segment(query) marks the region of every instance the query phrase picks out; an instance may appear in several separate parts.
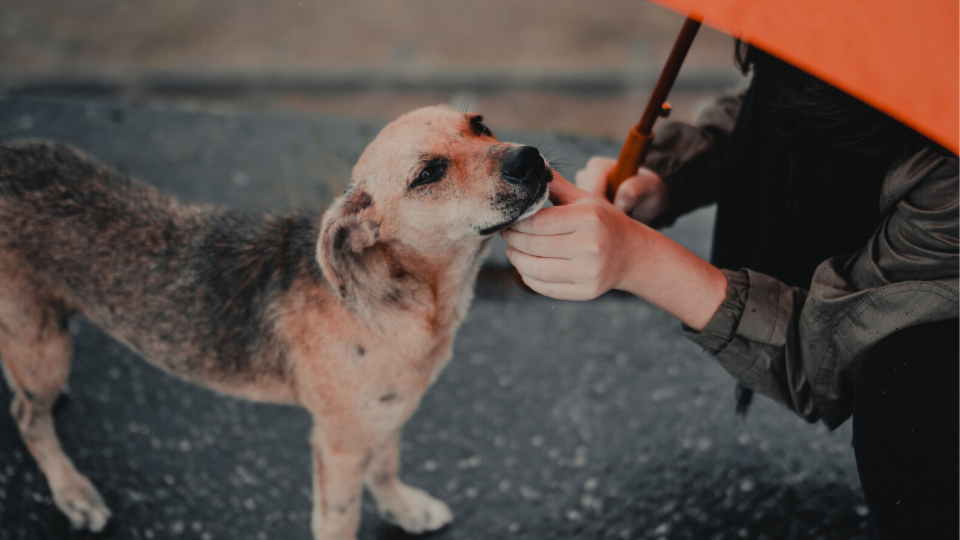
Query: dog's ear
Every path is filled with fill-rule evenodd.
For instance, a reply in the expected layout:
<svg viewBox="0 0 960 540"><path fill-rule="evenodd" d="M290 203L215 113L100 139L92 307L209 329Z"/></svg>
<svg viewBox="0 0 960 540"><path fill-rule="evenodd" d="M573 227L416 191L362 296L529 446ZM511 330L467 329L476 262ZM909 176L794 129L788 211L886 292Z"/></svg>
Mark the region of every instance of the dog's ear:
<svg viewBox="0 0 960 540"><path fill-rule="evenodd" d="M371 196L361 188L354 186L335 201L323 216L317 249L317 258L323 272L342 298L346 298L356 277L355 273L362 270L364 252L374 246L379 239L381 219Z"/></svg>

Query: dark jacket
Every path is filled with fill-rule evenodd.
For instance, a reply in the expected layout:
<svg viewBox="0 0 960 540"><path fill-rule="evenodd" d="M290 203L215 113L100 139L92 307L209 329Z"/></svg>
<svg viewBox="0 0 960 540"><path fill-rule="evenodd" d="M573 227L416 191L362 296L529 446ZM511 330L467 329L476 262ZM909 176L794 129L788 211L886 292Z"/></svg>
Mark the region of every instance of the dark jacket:
<svg viewBox="0 0 960 540"><path fill-rule="evenodd" d="M890 165L870 197L878 212L860 244L810 266L808 283L798 283L795 275L777 279L752 269L724 270L728 280L727 299L701 333L685 327L685 333L712 354L740 383L776 400L811 422L821 419L831 429L840 425L852 413L853 381L859 363L873 345L897 330L928 322L957 318L960 305L960 256L957 158L927 147ZM672 122L658 127L646 165L658 173L668 185L668 207L655 225L668 225L680 215L723 198L724 155L744 97L743 91L722 96L701 114L695 126Z"/></svg>

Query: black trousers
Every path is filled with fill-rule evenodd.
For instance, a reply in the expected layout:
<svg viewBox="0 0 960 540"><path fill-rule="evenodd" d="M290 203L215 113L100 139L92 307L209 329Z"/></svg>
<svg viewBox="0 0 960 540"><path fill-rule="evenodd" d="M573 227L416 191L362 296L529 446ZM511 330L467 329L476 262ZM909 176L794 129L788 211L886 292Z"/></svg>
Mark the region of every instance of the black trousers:
<svg viewBox="0 0 960 540"><path fill-rule="evenodd" d="M865 497L880 540L900 539L957 540L960 502L960 471L958 467L958 425L958 387L960 383L960 328L956 319L904 329L882 340L867 354L857 376L853 419L854 447L858 469Z"/></svg>

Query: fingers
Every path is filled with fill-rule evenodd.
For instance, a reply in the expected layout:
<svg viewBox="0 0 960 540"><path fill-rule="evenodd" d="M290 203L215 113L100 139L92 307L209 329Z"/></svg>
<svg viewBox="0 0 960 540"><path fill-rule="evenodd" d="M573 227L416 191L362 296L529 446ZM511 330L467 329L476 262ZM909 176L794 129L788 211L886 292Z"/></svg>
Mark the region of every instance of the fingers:
<svg viewBox="0 0 960 540"><path fill-rule="evenodd" d="M570 248L570 233L554 235L532 235L509 229L501 232L501 235L510 246L524 253L539 257L560 258L567 259Z"/></svg>
<svg viewBox="0 0 960 540"><path fill-rule="evenodd" d="M587 300L591 299L582 295L573 285L565 283L553 283L540 281L528 276L520 274L523 281L534 291L542 295L561 300Z"/></svg>
<svg viewBox="0 0 960 540"><path fill-rule="evenodd" d="M593 156L587 163L584 169L577 172L575 176L575 181L578 188L600 197L606 197L607 179L610 172L614 167L616 163L613 159L600 156Z"/></svg>
<svg viewBox="0 0 960 540"><path fill-rule="evenodd" d="M591 300L610 289L599 282L598 266L587 263L571 261L565 259L538 257L527 254L508 246L506 252L508 257L527 285L540 294L563 300Z"/></svg>
<svg viewBox="0 0 960 540"><path fill-rule="evenodd" d="M554 205L561 205L570 204L589 195L569 182L554 171L553 179L550 185L549 198Z"/></svg>
<svg viewBox="0 0 960 540"><path fill-rule="evenodd" d="M641 168L638 175L629 178L619 187L614 200L614 205L620 210L638 221L645 223L651 222L665 209L667 200L667 186L657 174L645 168Z"/></svg>
<svg viewBox="0 0 960 540"><path fill-rule="evenodd" d="M639 176L632 176L624 181L620 186L617 191L613 202L615 207L622 212L628 215L642 195L644 185Z"/></svg>
<svg viewBox="0 0 960 540"><path fill-rule="evenodd" d="M527 234L540 235L557 235L573 232L577 227L577 218L579 214L574 207L555 206L542 209L532 216L512 225L509 229Z"/></svg>
<svg viewBox="0 0 960 540"><path fill-rule="evenodd" d="M561 259L544 258L533 256L522 252L507 245L506 253L513 266L520 272L522 276L532 278L538 281L554 283L564 283L563 267L557 263Z"/></svg>
<svg viewBox="0 0 960 540"><path fill-rule="evenodd" d="M586 289L582 286L570 283L542 281L527 275L520 274L524 283L534 291L545 296L561 300L578 301L586 301L596 298L605 291Z"/></svg>
<svg viewBox="0 0 960 540"><path fill-rule="evenodd" d="M542 235L553 235L569 233L574 231L582 225L583 211L579 202L589 203L594 197L570 183L559 175L555 175L550 190L550 198L556 206L542 209L532 216L514 224L509 228L514 230L529 234Z"/></svg>

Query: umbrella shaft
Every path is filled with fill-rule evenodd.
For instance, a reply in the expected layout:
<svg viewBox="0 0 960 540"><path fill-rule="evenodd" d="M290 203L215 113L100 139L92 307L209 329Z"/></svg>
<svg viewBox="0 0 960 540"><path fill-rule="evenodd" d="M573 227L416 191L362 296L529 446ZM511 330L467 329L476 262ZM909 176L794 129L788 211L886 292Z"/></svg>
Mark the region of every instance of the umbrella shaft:
<svg viewBox="0 0 960 540"><path fill-rule="evenodd" d="M691 17L686 19L640 120L629 133L615 167L608 178L608 198L612 200L617 190L624 180L635 174L642 163L652 138L652 128L663 107L665 101L701 24L698 20Z"/></svg>

